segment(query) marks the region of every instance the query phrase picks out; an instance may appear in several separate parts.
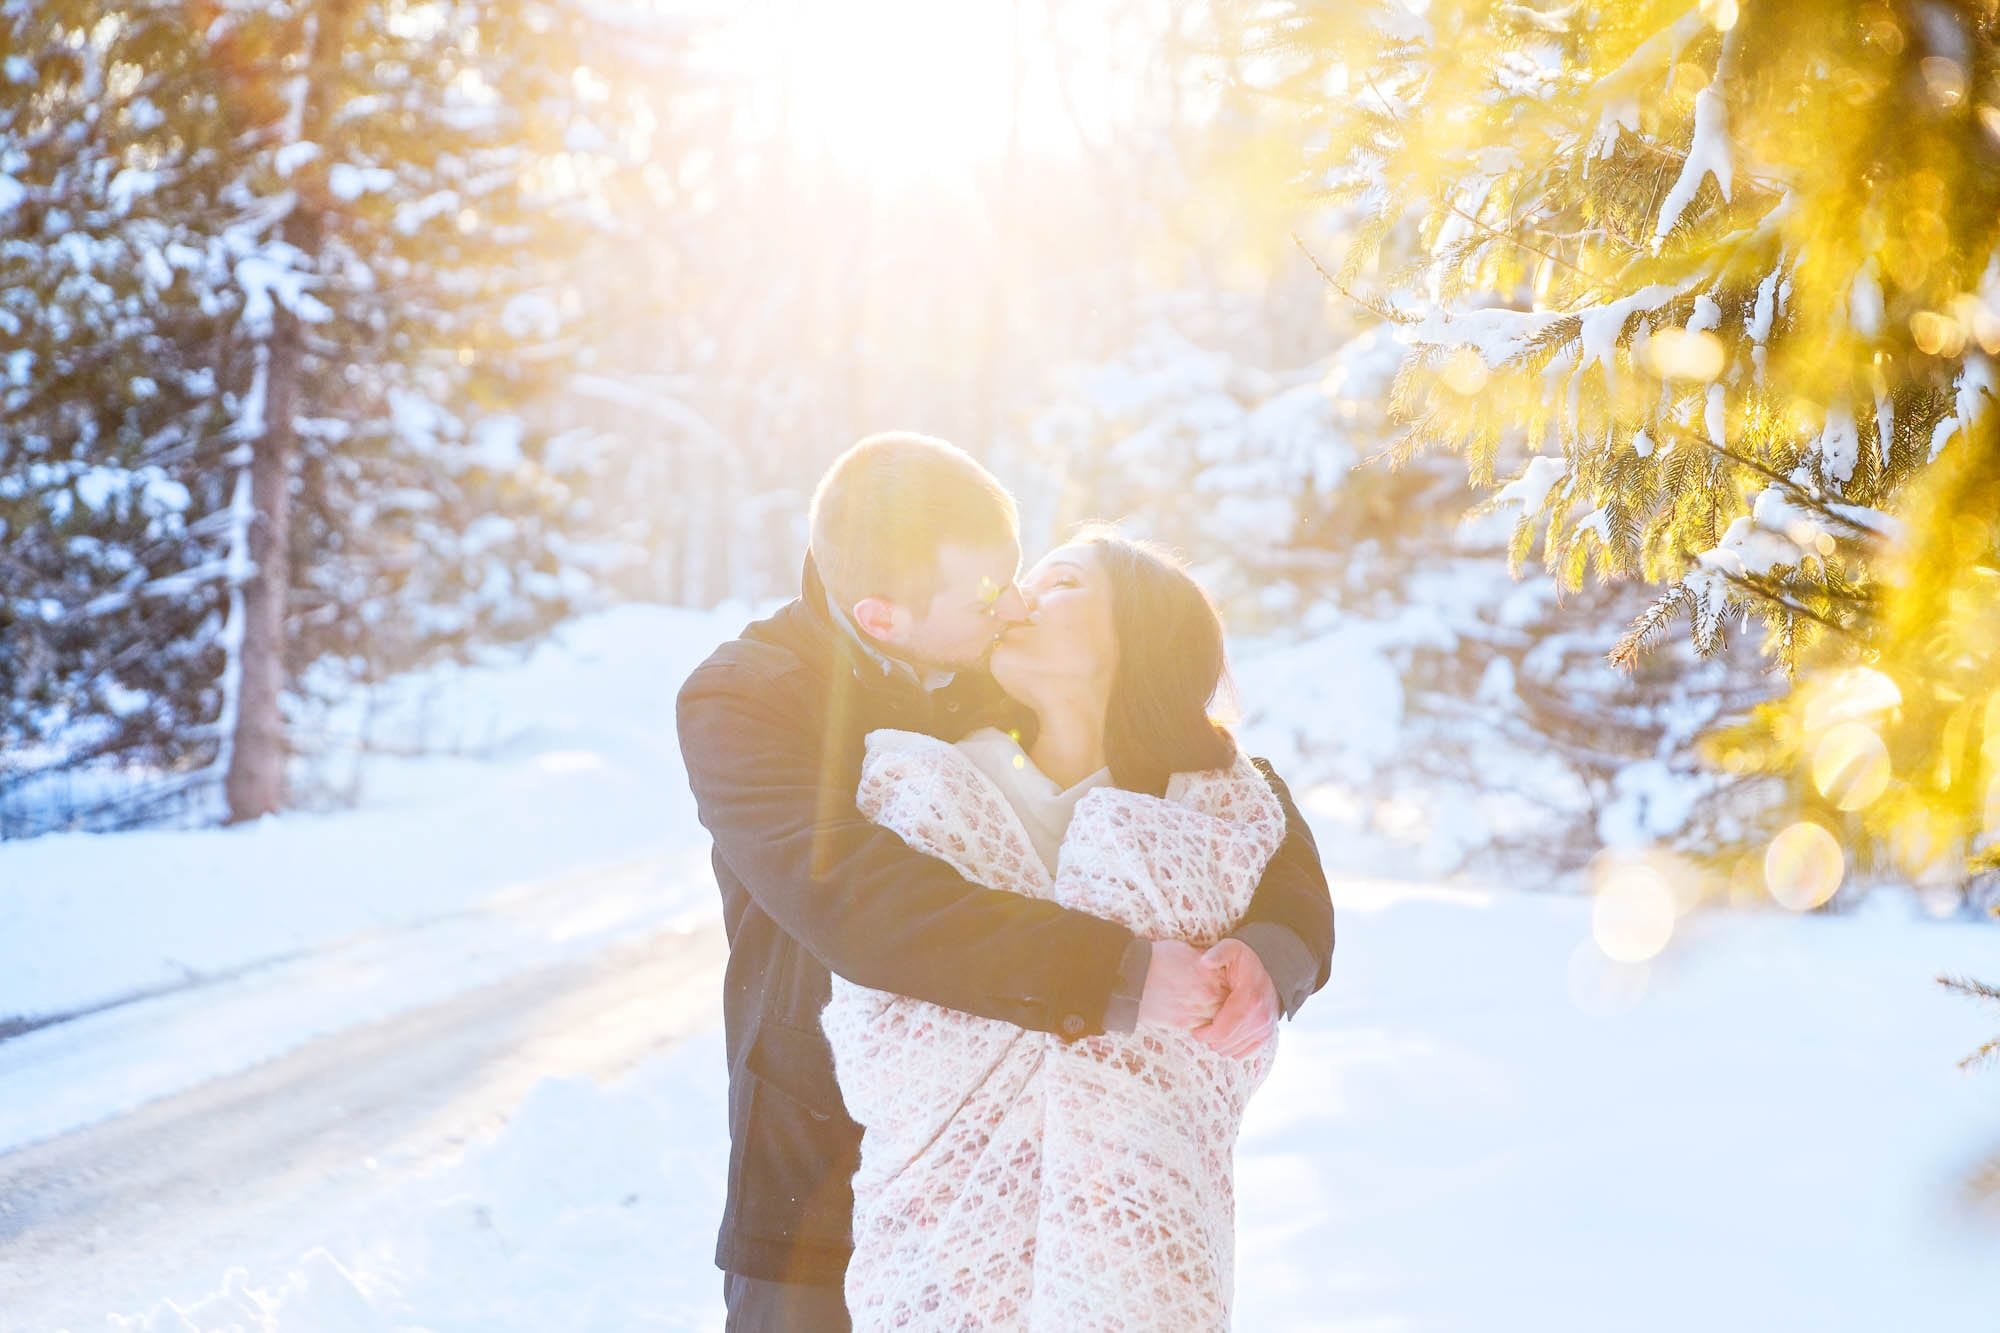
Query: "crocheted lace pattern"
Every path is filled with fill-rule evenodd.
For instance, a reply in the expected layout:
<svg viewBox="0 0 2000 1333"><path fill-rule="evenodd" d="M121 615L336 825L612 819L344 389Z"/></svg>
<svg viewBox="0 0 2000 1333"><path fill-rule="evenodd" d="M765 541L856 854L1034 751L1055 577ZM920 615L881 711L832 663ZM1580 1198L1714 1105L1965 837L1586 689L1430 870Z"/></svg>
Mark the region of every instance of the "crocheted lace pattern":
<svg viewBox="0 0 2000 1333"><path fill-rule="evenodd" d="M1233 1150L1246 1100L1270 1070L1275 1040L1246 1058L1221 1057L1184 1032L1155 1025L1073 1041L856 985L837 976L822 1018L848 1111L864 1129L846 1294L856 1329L1081 1331L1226 1329L1233 1281ZM1058 903L1118 922L1144 937L1213 944L1238 923L1284 833L1283 811L1263 777L1240 755L1231 769L1175 775L1162 798L1105 787L1079 801L1051 877L1003 794L963 753L934 738L886 729L869 735L858 797L861 813L981 885Z"/></svg>

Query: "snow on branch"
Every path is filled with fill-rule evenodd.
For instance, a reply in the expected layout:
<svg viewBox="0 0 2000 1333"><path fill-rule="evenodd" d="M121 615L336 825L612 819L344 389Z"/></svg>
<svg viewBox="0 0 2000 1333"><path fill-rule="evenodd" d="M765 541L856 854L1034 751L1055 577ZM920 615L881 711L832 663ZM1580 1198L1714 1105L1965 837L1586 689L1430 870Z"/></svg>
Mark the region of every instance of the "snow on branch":
<svg viewBox="0 0 2000 1333"><path fill-rule="evenodd" d="M1551 490L1565 479L1568 473L1568 466L1564 459L1545 455L1538 455L1530 459L1523 473L1503 487L1494 497L1494 505L1515 502L1522 504L1524 516L1536 514L1543 508Z"/></svg>
<svg viewBox="0 0 2000 1333"><path fill-rule="evenodd" d="M1656 254L1696 194L1704 177L1712 175L1725 202L1732 196L1733 170L1727 129L1726 106L1722 90L1732 61L1735 29L1725 37L1712 78L1695 97L1693 133L1680 175L1664 200L1651 245Z"/></svg>
<svg viewBox="0 0 2000 1333"><path fill-rule="evenodd" d="M1933 432L1928 457L1934 461L1952 436L1963 430L1970 430L1983 416L1993 401L1996 387L1993 362L1981 353L1968 355L1955 380L1955 396L1952 413L1938 422Z"/></svg>

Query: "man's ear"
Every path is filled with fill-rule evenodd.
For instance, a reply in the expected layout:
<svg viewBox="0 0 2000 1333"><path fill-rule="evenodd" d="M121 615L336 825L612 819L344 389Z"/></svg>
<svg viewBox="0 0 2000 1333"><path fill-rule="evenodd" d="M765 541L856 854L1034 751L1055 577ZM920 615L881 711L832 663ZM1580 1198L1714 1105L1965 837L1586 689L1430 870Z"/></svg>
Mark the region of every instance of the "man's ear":
<svg viewBox="0 0 2000 1333"><path fill-rule="evenodd" d="M890 644L900 643L908 629L909 615L905 608L884 598L870 597L858 601L851 610L856 625L871 638Z"/></svg>

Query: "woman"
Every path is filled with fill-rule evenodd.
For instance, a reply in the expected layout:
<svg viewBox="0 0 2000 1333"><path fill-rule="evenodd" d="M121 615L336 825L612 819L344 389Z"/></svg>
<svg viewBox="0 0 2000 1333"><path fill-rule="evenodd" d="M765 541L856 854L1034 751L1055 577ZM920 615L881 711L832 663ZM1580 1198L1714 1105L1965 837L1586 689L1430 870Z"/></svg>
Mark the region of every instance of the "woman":
<svg viewBox="0 0 2000 1333"><path fill-rule="evenodd" d="M1219 1329L1227 1326L1233 1271L1232 1150L1245 1101L1270 1068L1270 1042L1247 1057L1219 1056L1183 1031L1155 1025L1068 1043L1049 1035L835 980L823 1021L848 1109L864 1130L846 1296L856 1329ZM1180 566L1153 548L1096 529L1042 559L1025 584L1037 614L995 646L991 672L1026 715L1016 730L982 729L955 746L908 732L870 734L857 802L863 814L987 886L1044 898L1120 922L1146 937L1209 945L1234 927L1285 830L1282 811L1267 784L1207 711L1224 673L1223 631L1208 598Z"/></svg>

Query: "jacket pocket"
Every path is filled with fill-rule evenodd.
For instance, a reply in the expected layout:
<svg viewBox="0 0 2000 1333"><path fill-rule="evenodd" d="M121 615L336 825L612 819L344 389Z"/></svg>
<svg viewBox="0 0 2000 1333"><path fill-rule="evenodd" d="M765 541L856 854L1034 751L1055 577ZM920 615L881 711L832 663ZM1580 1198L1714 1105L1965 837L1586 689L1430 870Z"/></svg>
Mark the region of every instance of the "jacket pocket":
<svg viewBox="0 0 2000 1333"><path fill-rule="evenodd" d="M741 1174L733 1188L740 1226L751 1235L799 1243L844 1247L849 1243L852 1209L851 1179L859 1164L860 1132L844 1111L825 1039L808 1030L766 1023L756 1032L745 1058L747 1081Z"/></svg>
<svg viewBox="0 0 2000 1333"><path fill-rule="evenodd" d="M834 1071L830 1048L822 1034L785 1024L765 1022L755 1034L745 1062L750 1073L762 1083L804 1109L814 1121L823 1123L847 1119Z"/></svg>

